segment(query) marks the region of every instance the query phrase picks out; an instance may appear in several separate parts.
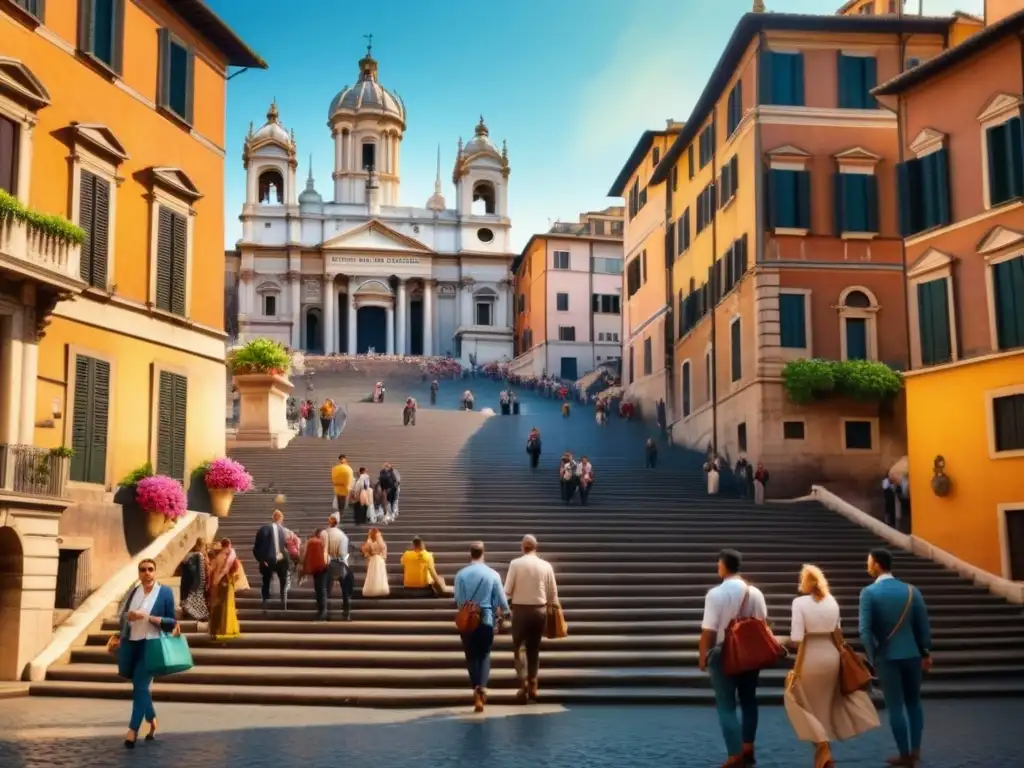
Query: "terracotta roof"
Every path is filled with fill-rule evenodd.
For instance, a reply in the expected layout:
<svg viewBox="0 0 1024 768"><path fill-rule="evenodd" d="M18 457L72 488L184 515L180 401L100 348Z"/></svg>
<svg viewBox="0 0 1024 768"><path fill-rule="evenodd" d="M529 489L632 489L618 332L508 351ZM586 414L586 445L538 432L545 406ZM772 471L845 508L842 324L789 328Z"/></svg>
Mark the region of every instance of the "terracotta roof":
<svg viewBox="0 0 1024 768"><path fill-rule="evenodd" d="M622 197L625 185L634 171L644 159L649 151L656 137L663 137L678 134L681 126L676 129L655 131L651 130L644 131L638 141L626 162L623 166L608 192L608 197Z"/></svg>
<svg viewBox="0 0 1024 768"><path fill-rule="evenodd" d="M203 0L176 0L171 5L176 12L197 32L225 56L229 65L242 67L266 69L268 65L265 60L250 48Z"/></svg>

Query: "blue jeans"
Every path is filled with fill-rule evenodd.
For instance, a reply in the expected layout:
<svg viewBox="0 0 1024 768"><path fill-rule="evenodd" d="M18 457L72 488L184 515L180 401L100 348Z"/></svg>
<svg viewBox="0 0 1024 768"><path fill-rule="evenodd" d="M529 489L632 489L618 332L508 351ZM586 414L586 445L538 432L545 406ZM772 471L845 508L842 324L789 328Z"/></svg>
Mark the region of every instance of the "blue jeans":
<svg viewBox="0 0 1024 768"><path fill-rule="evenodd" d="M901 756L907 756L920 749L923 730L923 712L921 700L922 669L920 657L895 660L878 660L877 668L891 729Z"/></svg>
<svg viewBox="0 0 1024 768"><path fill-rule="evenodd" d="M481 623L474 631L461 637L471 684L473 688L486 688L488 683L490 671L490 658L494 637L494 627Z"/></svg>
<svg viewBox="0 0 1024 768"><path fill-rule="evenodd" d="M734 677L726 675L722 669L721 646L710 651L708 658L708 668L721 729L730 757L741 756L743 744L752 744L755 740L758 722L758 709L756 696L759 679L759 671L748 672ZM736 712L738 698L742 716L742 726Z"/></svg>
<svg viewBox="0 0 1024 768"><path fill-rule="evenodd" d="M142 724L143 720L152 721L156 718L151 692L151 684L153 679L147 671L145 660L146 640L141 641L127 641L131 649L132 663L132 712L129 724L130 730L137 732Z"/></svg>

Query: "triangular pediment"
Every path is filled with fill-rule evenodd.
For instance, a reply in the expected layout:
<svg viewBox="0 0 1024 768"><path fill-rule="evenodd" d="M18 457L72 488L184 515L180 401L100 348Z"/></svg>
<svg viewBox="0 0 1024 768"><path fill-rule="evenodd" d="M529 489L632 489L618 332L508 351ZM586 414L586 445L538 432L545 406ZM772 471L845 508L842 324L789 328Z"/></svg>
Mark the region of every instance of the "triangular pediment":
<svg viewBox="0 0 1024 768"><path fill-rule="evenodd" d="M92 150L96 151L112 160L117 164L128 159L127 151L110 128L100 124L94 124L72 123L72 133L74 141L85 145Z"/></svg>
<svg viewBox="0 0 1024 768"><path fill-rule="evenodd" d="M979 242L976 251L982 255L990 255L1015 246L1019 247L1024 245L1024 233L998 224L988 232Z"/></svg>
<svg viewBox="0 0 1024 768"><path fill-rule="evenodd" d="M930 248L911 265L907 272L908 277L913 278L949 266L955 258L935 248Z"/></svg>
<svg viewBox="0 0 1024 768"><path fill-rule="evenodd" d="M181 168L167 167L153 167L148 169L152 183L163 187L174 195L191 203L201 198L202 194L187 174Z"/></svg>
<svg viewBox="0 0 1024 768"><path fill-rule="evenodd" d="M836 154L834 158L838 161L874 163L880 160L880 156L860 146L856 146Z"/></svg>
<svg viewBox="0 0 1024 768"><path fill-rule="evenodd" d="M947 138L946 134L930 128L923 128L910 144L911 151L918 155L941 147Z"/></svg>
<svg viewBox="0 0 1024 768"><path fill-rule="evenodd" d="M6 57L0 57L0 91L6 92L18 102L34 111L51 103L50 95L42 83L23 62L17 59Z"/></svg>
<svg viewBox="0 0 1024 768"><path fill-rule="evenodd" d="M810 157L810 153L799 148L793 145L788 144L771 150L767 154L771 157L799 157L803 158Z"/></svg>
<svg viewBox="0 0 1024 768"><path fill-rule="evenodd" d="M1000 117L1019 110L1022 103L1022 98L1018 95L1003 92L997 94L990 99L977 117L978 121L983 123Z"/></svg>
<svg viewBox="0 0 1024 768"><path fill-rule="evenodd" d="M324 242L322 247L326 250L388 251L421 254L429 254L433 252L420 241L405 235L375 219L360 226L337 235Z"/></svg>

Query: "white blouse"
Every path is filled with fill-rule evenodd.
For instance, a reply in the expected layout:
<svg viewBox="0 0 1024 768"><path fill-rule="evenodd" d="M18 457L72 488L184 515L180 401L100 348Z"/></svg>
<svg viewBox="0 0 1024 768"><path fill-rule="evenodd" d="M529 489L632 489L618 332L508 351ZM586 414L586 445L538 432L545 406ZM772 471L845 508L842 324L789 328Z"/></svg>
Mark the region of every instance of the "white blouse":
<svg viewBox="0 0 1024 768"><path fill-rule="evenodd" d="M840 623L840 608L834 597L829 595L820 601L816 601L812 595L805 595L795 598L792 604L792 618L790 639L794 642L801 642L807 634L831 633Z"/></svg>
<svg viewBox="0 0 1024 768"><path fill-rule="evenodd" d="M160 584L155 582L148 595L141 585L136 589L129 605L126 610L144 613L144 618L129 622L129 640L137 641L161 637L161 629L152 623L149 618L155 604L160 588Z"/></svg>

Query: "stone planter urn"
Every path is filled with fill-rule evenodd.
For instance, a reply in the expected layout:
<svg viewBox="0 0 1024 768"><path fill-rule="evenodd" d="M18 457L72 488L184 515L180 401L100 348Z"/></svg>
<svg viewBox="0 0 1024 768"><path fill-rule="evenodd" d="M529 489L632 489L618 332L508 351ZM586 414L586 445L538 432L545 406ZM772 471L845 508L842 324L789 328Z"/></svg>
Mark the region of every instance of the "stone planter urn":
<svg viewBox="0 0 1024 768"><path fill-rule="evenodd" d="M287 422L287 401L294 387L286 376L275 373L248 373L234 375L233 382L239 394L239 422L234 445L242 447L259 447L284 448L294 435Z"/></svg>
<svg viewBox="0 0 1024 768"><path fill-rule="evenodd" d="M169 521L166 515L161 511L145 511L146 521L146 530L149 537L154 540L162 534L168 527Z"/></svg>
<svg viewBox="0 0 1024 768"><path fill-rule="evenodd" d="M213 515L219 518L225 518L229 515L234 495L234 491L226 488L207 488L210 500L210 508Z"/></svg>

